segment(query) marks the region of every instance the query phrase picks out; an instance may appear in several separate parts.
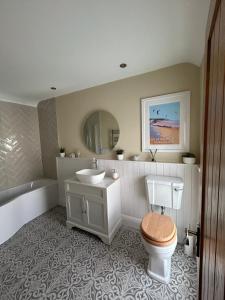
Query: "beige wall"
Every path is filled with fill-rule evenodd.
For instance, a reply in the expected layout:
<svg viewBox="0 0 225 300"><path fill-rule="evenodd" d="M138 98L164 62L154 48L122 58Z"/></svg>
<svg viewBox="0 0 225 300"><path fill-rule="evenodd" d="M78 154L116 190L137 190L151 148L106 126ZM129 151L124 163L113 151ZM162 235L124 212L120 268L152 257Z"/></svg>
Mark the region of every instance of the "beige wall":
<svg viewBox="0 0 225 300"><path fill-rule="evenodd" d="M200 68L191 64L180 64L171 67L113 82L99 86L76 92L56 98L56 107L59 145L65 147L68 153L79 149L82 157L90 157L97 156L87 150L83 143L81 136L82 120L92 111L103 109L113 114L119 123L120 129L120 135L119 142L117 146L125 149L127 159L133 154L141 153L141 125L140 102L140 98L142 98L188 90L191 90L191 119L190 142L190 151L196 154L198 158L200 145L199 141L200 129ZM157 159L161 161L176 162L180 160L180 153L157 153ZM142 153L140 158L145 159L149 159L149 154ZM112 154L98 157L112 158Z"/></svg>
<svg viewBox="0 0 225 300"><path fill-rule="evenodd" d="M59 151L58 142L57 124L56 117L56 110L55 99L50 99L42 101L38 104L38 115L39 121L40 137L41 145L42 159L44 176L50 178L57 178L56 165L56 161L55 157L57 156Z"/></svg>

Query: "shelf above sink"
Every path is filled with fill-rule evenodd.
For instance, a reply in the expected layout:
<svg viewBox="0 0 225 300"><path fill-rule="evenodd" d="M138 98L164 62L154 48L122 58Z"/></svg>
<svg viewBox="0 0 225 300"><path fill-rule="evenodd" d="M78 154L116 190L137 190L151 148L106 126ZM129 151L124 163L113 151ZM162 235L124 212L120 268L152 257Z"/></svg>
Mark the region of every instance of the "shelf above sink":
<svg viewBox="0 0 225 300"><path fill-rule="evenodd" d="M75 172L75 174L78 180L83 183L97 184L101 182L104 178L105 176L105 172L104 170L90 169L82 169L82 170Z"/></svg>

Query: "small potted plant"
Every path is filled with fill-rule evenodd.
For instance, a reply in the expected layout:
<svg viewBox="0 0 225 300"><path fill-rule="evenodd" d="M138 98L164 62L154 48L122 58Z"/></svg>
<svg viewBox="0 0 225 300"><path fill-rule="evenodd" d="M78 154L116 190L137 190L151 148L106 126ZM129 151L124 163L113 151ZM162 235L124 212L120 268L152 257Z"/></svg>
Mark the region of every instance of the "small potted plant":
<svg viewBox="0 0 225 300"><path fill-rule="evenodd" d="M182 155L183 163L188 164L195 164L196 160L196 158L194 154L190 153L185 153Z"/></svg>
<svg viewBox="0 0 225 300"><path fill-rule="evenodd" d="M119 160L123 160L124 158L124 150L120 149L116 150L117 159Z"/></svg>
<svg viewBox="0 0 225 300"><path fill-rule="evenodd" d="M65 148L61 147L60 150L60 157L65 157Z"/></svg>

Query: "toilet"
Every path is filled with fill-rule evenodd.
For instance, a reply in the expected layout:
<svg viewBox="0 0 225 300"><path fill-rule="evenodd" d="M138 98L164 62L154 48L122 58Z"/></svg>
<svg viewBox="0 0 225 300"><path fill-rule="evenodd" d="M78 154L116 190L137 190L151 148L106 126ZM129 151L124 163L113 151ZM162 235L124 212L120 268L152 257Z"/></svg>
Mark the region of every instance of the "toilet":
<svg viewBox="0 0 225 300"><path fill-rule="evenodd" d="M163 213L166 208L175 209L180 209L181 205L183 189L184 184L181 178L174 177L158 176L149 175L145 179L145 183L149 207L149 213L146 214L142 220L141 225L141 234L143 243L146 250L149 255L149 260L147 270L149 276L163 283L169 283L171 270L171 258L175 250L177 243L177 231L176 226L171 217ZM161 214L157 212L152 211L153 206L156 207L161 207Z"/></svg>

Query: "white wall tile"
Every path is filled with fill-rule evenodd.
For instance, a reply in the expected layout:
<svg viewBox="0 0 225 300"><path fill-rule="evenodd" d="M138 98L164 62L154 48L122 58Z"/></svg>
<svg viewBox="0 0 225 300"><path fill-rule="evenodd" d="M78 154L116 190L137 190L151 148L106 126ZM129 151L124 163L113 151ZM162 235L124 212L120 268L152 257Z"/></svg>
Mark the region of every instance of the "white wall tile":
<svg viewBox="0 0 225 300"><path fill-rule="evenodd" d="M23 184L30 181L37 179L43 176L43 170L41 156L40 138L39 131L37 109L29 106L0 101L0 189L7 189L7 188Z"/></svg>

